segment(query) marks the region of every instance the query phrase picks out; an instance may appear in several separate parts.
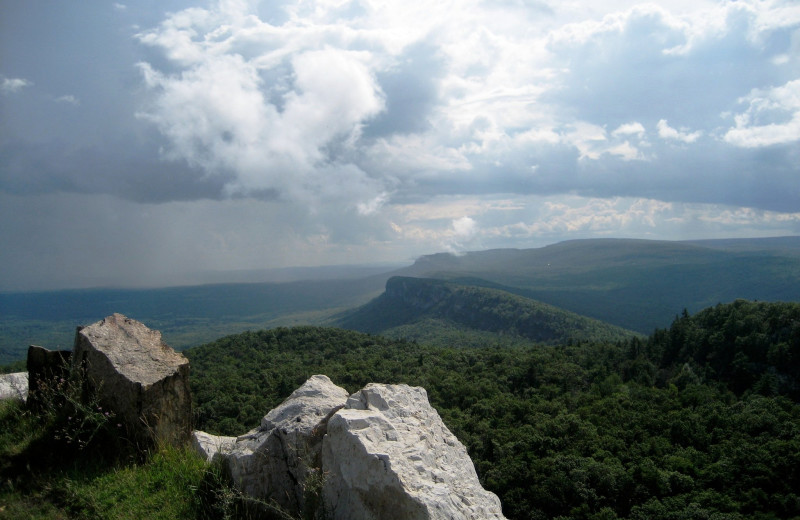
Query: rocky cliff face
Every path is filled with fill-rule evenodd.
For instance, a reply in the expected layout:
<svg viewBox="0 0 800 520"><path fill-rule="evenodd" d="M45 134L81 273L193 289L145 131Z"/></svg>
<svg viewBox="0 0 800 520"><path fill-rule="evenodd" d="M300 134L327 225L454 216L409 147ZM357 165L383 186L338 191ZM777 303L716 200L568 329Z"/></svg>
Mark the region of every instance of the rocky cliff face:
<svg viewBox="0 0 800 520"><path fill-rule="evenodd" d="M202 432L194 432L195 445L203 455L227 467L235 485L245 494L281 504L289 513L318 514L337 520L420 519L503 519L499 499L481 486L465 448L446 427L428 401L425 390L404 385L369 385L350 397L325 376L313 376L281 405L266 416L260 427L238 438L214 437ZM308 502L308 491L313 487L308 477L313 474L322 477L321 501Z"/></svg>
<svg viewBox="0 0 800 520"><path fill-rule="evenodd" d="M337 326L373 333L395 335L393 328L411 326L424 321L423 330L430 329L431 323L444 322L459 328L525 338L537 342L557 344L601 338L612 341L630 338L633 334L620 328L543 303L507 290L433 279L413 278L396 276L387 280L385 293L363 306L342 316L337 322Z"/></svg>

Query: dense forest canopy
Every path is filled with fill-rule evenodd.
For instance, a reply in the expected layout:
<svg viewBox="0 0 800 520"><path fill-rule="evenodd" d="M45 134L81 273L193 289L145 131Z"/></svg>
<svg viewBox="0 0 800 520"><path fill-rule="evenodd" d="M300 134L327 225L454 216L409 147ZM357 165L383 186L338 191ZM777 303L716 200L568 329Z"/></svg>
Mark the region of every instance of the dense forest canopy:
<svg viewBox="0 0 800 520"><path fill-rule="evenodd" d="M800 303L778 304L738 300L730 305L719 305L704 310L693 316L684 311L683 315L675 320L669 330L659 330L648 339L645 349L645 356L675 377L677 371L689 378L700 376L706 381L721 381L739 395L751 389L766 395L787 395L798 401L800 395Z"/></svg>
<svg viewBox="0 0 800 520"><path fill-rule="evenodd" d="M562 347L500 342L480 348L437 347L337 329L312 327L282 328L234 335L188 351L193 367L192 389L196 399L197 428L221 434L240 434L257 425L260 417L312 374L323 373L351 392L370 382L404 383L423 386L447 425L467 447L484 486L498 494L510 519L664 519L691 518L726 519L787 519L800 517L800 407L797 400L797 364L800 357L800 307L796 304L737 302L678 317L670 328L656 331L650 338L611 342L577 342Z"/></svg>
<svg viewBox="0 0 800 520"><path fill-rule="evenodd" d="M388 279L384 293L364 306L342 313L333 323L339 327L398 338L413 339L426 343L445 344L452 339L447 332L452 329L477 333L481 341L498 334L512 338L540 343L561 344L576 341L615 341L636 336L633 332L503 290L440 280L397 276Z"/></svg>

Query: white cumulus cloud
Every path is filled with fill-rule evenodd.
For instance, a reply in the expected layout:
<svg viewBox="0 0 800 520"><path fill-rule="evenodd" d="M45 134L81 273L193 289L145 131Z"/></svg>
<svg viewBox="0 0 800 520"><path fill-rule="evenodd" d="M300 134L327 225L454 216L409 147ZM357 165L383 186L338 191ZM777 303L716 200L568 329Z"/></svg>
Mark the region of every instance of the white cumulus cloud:
<svg viewBox="0 0 800 520"><path fill-rule="evenodd" d="M476 240L479 234L479 229L476 221L472 218L468 216L463 216L451 221L451 229L447 234L446 242L442 246L447 252L460 253L472 249L477 249L481 248L479 241Z"/></svg>
<svg viewBox="0 0 800 520"><path fill-rule="evenodd" d="M739 102L748 104L747 110L735 117L736 126L728 131L724 137L726 141L740 147L751 148L790 143L800 141L800 79L796 79L778 87L766 89L754 89L749 95L742 98Z"/></svg>
<svg viewBox="0 0 800 520"><path fill-rule="evenodd" d="M64 95L57 98L56 99L57 102L70 104L76 106L78 106L80 103L79 99L76 96L72 95Z"/></svg>
<svg viewBox="0 0 800 520"><path fill-rule="evenodd" d="M383 109L382 93L367 65L369 53L327 47L293 54L285 61L268 66L257 58L247 59L240 54L217 52L214 44L211 50L180 51L179 64L190 63L175 74L156 70L148 63L139 64L147 85L154 94L152 102L139 116L153 122L170 143L165 156L203 168L207 175L225 177L227 194L250 194L267 193L293 200L308 201L322 195L336 192L335 185L356 182L347 190L372 200L384 190L365 175L346 157L360 137L363 123ZM274 67L280 68L278 82L269 83L264 77L274 73ZM181 42L175 45L194 47L194 43ZM155 37L145 41L161 41Z"/></svg>
<svg viewBox="0 0 800 520"><path fill-rule="evenodd" d="M627 123L621 125L611 133L614 135L621 135L625 136L630 135L635 135L639 136L644 135L646 131L644 127L641 123L637 122L633 122Z"/></svg>
<svg viewBox="0 0 800 520"><path fill-rule="evenodd" d="M24 88L32 85L31 81L21 78L9 78L3 77L0 83L0 92L7 94L12 94L18 92Z"/></svg>
<svg viewBox="0 0 800 520"><path fill-rule="evenodd" d="M692 143L701 137L702 133L701 131L690 132L685 128L681 128L680 130L670 127L666 119L660 119L657 124L658 136L664 139L675 140L687 143Z"/></svg>
<svg viewBox="0 0 800 520"><path fill-rule="evenodd" d="M468 216L464 216L451 222L452 224L455 237L462 240L470 240L476 234L477 228L477 224L474 219Z"/></svg>

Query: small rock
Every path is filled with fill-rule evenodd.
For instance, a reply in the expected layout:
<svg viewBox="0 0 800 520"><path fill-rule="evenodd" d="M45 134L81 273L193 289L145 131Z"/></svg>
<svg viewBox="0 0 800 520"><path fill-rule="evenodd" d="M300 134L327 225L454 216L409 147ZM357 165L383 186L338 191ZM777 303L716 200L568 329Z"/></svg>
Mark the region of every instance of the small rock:
<svg viewBox="0 0 800 520"><path fill-rule="evenodd" d="M196 452L208 462L212 462L218 453L222 455L230 451L236 441L236 437L220 436L213 435L200 431L194 431L192 434L192 445Z"/></svg>
<svg viewBox="0 0 800 520"><path fill-rule="evenodd" d="M28 372L17 372L19 373L0 374L0 400L13 399L24 401L26 400L28 393Z"/></svg>

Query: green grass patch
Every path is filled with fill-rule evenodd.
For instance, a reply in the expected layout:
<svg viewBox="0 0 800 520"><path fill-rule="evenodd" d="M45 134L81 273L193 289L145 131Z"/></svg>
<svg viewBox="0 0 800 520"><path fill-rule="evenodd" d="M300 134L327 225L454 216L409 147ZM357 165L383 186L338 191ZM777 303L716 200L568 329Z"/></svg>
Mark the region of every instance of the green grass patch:
<svg viewBox="0 0 800 520"><path fill-rule="evenodd" d="M197 493L210 467L190 449L164 448L153 454L143 463L117 467L95 474L80 474L60 480L62 492L66 492L70 509L79 511L95 518L134 519L165 519L197 518L202 511L202 501Z"/></svg>
<svg viewBox="0 0 800 520"><path fill-rule="evenodd" d="M34 412L18 401L0 401L0 519L56 519L77 518L100 519L176 519L219 518L228 516L222 499L230 494L216 468L209 465L189 447L164 447L142 455L132 456L130 450L121 449L115 454L95 444L73 449L62 440L53 438L63 429L54 426L52 417L45 412Z"/></svg>

